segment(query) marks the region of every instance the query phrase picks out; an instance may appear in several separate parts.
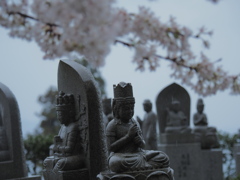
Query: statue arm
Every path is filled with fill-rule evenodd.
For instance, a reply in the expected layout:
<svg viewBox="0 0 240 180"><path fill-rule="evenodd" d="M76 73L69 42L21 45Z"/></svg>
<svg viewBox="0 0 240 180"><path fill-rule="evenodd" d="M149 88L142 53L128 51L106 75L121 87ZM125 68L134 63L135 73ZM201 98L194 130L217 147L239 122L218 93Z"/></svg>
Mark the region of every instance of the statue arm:
<svg viewBox="0 0 240 180"><path fill-rule="evenodd" d="M134 143L138 145L138 147L143 148L145 147L145 143L141 129L139 124L138 121L132 120L135 122L137 129L136 127L137 131L136 134L138 134L134 137L133 141L134 139Z"/></svg>
<svg viewBox="0 0 240 180"><path fill-rule="evenodd" d="M207 119L207 117L202 114L203 115L197 114L195 114L194 117L194 125L200 125L198 124L203 125L207 125L208 124Z"/></svg>
<svg viewBox="0 0 240 180"><path fill-rule="evenodd" d="M134 143L134 139L137 135L137 131L138 133L139 128L135 122L129 129L125 136L122 137L118 139L116 139L116 133L115 135L116 129L116 125L115 127L114 122L110 122L107 127L107 131L106 136L107 134L107 140L108 150L111 152L116 152L120 149L125 146L125 144L129 142L129 141L133 141Z"/></svg>
<svg viewBox="0 0 240 180"><path fill-rule="evenodd" d="M115 137L110 137L112 136L107 137L108 145L108 150L111 152L116 152L120 149L128 142L131 140L129 136L127 135L126 135L121 138L117 140L116 139Z"/></svg>

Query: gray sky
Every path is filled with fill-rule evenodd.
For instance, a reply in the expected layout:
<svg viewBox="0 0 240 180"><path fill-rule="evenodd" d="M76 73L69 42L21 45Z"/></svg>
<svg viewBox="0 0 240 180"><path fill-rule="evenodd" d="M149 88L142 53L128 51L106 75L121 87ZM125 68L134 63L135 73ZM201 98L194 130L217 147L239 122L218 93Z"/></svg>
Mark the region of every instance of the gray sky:
<svg viewBox="0 0 240 180"><path fill-rule="evenodd" d="M212 60L223 59L219 64L223 65L224 69L228 71L232 74L236 74L240 72L240 58L239 56L240 48L239 44L240 40L240 19L240 0L222 0L219 4L215 5L207 1L203 0L166 0L151 1L141 0L126 1L122 0L120 6L126 7L130 11L136 12L138 5L145 5L150 7L160 18L162 22L166 22L171 15L177 18L177 22L181 24L189 27L196 32L200 27L204 26L214 31L214 35L210 38L211 46L210 50L204 51ZM34 42L27 42L19 39L15 39L8 37L6 29L0 28L0 51L1 55L0 66L0 81L10 88L15 95L19 105L21 115L23 131L24 135L33 131L39 125L40 120L35 114L41 111L41 107L37 102L37 97L41 94L45 93L49 86L57 84L57 72L58 60L52 61L42 59L43 54ZM161 67L154 72L147 71L143 72L135 71L136 65L131 63L133 52L121 45L116 45L112 50L106 60L106 65L100 69L104 78L107 83L107 92L109 97L113 96L112 85L124 81L132 83L136 102L135 115L142 117L144 114L142 106L143 99L150 99L153 103L155 112L155 104L156 98L159 92L168 85L174 82L178 83L180 82L169 77L171 71L166 62L160 63ZM205 106L205 113L207 114L210 126L215 126L220 130L232 133L236 133L240 126L239 108L240 106L240 96L229 95L229 91L221 92L216 95L204 98ZM200 96L189 88L184 86L190 94L191 100L191 119L196 110L196 101ZM201 48L201 44L193 42L196 53Z"/></svg>

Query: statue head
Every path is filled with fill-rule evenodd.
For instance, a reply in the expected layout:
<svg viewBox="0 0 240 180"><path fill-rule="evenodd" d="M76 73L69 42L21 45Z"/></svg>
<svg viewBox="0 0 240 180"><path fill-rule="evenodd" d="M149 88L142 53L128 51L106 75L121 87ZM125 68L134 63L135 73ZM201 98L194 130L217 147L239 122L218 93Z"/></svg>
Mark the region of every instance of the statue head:
<svg viewBox="0 0 240 180"><path fill-rule="evenodd" d="M172 111L177 112L180 110L180 102L178 100L174 100L173 102L172 100L171 109Z"/></svg>
<svg viewBox="0 0 240 180"><path fill-rule="evenodd" d="M113 85L114 93L114 97L112 105L113 115L116 118L121 120L125 122L129 121L133 116L134 114L134 109L135 99L133 96L132 85L129 83L121 82L117 85Z"/></svg>
<svg viewBox="0 0 240 180"><path fill-rule="evenodd" d="M204 104L202 99L200 99L202 98L198 99L197 104L197 109L198 113L203 113L204 108Z"/></svg>
<svg viewBox="0 0 240 180"><path fill-rule="evenodd" d="M56 108L57 113L57 117L61 124L67 125L72 122L75 121L75 111L74 96L71 94L65 94L64 92L60 91L58 95L56 97L57 101Z"/></svg>
<svg viewBox="0 0 240 180"><path fill-rule="evenodd" d="M149 99L145 99L147 100L144 100L143 105L144 109L146 112L150 112L152 109L152 104L150 100Z"/></svg>

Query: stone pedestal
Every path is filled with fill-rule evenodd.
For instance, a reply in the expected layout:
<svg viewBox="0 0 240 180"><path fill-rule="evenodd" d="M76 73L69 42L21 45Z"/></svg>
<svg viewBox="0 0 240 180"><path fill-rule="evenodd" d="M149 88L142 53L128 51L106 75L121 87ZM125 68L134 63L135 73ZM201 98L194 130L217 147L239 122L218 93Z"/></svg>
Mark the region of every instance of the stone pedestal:
<svg viewBox="0 0 240 180"><path fill-rule="evenodd" d="M8 179L6 180L41 180L41 177L39 176L34 176L30 177L24 177L20 178Z"/></svg>
<svg viewBox="0 0 240 180"><path fill-rule="evenodd" d="M78 179L88 180L89 178L89 174L88 169L81 169L77 170L63 171L60 171L56 174L51 171L43 170L43 173L44 179L48 179L63 180L80 180Z"/></svg>
<svg viewBox="0 0 240 180"><path fill-rule="evenodd" d="M160 140L161 144L176 144L174 145L178 144L189 143L194 143L195 141L195 135L190 133L182 134L176 133L178 134L173 133L169 134L165 133L162 133L160 136Z"/></svg>
<svg viewBox="0 0 240 180"><path fill-rule="evenodd" d="M201 162L200 160L201 166L201 178L199 179L210 180L221 180L223 179L222 166L222 150L220 149L211 149L209 150L201 150Z"/></svg>
<svg viewBox="0 0 240 180"><path fill-rule="evenodd" d="M174 180L173 174L173 170L170 168L164 168L162 169L156 169L137 171L132 171L126 172L119 174L107 171L103 172L102 172L97 176L97 180Z"/></svg>
<svg viewBox="0 0 240 180"><path fill-rule="evenodd" d="M174 171L174 176L176 180L221 180L223 179L222 168L222 151L218 149L216 150L202 150L201 147L200 143L187 143L183 144L161 144L158 149L167 153L170 159L171 165L171 167Z"/></svg>

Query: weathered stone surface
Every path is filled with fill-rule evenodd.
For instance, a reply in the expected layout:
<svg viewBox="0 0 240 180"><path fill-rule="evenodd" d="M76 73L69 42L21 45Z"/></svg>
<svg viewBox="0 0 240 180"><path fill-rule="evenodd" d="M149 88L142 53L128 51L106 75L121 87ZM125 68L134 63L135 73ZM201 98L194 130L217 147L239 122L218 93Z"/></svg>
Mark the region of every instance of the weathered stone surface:
<svg viewBox="0 0 240 180"><path fill-rule="evenodd" d="M75 98L75 108L76 118L79 119L78 121L80 129L80 133L83 150L85 154L87 171L81 169L76 172L61 172L63 178L75 173L76 174L82 173L86 174L88 172L89 177L85 178L86 176L81 176L81 179L88 179L92 180L95 179L98 173L107 169L107 152L106 143L104 137L104 125L102 117L102 106L100 97L100 93L97 87L96 82L93 77L91 73L84 67L78 63L74 61L66 60L62 60L59 62L58 73L58 90L64 92L68 94L72 94Z"/></svg>
<svg viewBox="0 0 240 180"><path fill-rule="evenodd" d="M179 85L175 83L173 83L162 90L157 97L156 102L157 113L159 125L160 135L160 142L163 143L169 144L182 143L194 143L194 136L191 131L191 128L189 127L190 123L190 97L188 93L184 88Z"/></svg>
<svg viewBox="0 0 240 180"><path fill-rule="evenodd" d="M0 84L0 180L11 179L22 179L20 180L30 179L39 180L40 176L31 177L27 177L27 167L25 161L25 157L23 144L21 124L19 108L15 97L8 87L1 83Z"/></svg>
<svg viewBox="0 0 240 180"><path fill-rule="evenodd" d="M192 143L190 144L162 144L158 147L161 151L165 151L168 155L171 162L171 166L174 170L174 173L175 179L180 180L221 180L223 179L222 166L222 151L219 149L203 150L201 149L201 145L198 143Z"/></svg>
<svg viewBox="0 0 240 180"><path fill-rule="evenodd" d="M52 149L53 152L52 155L46 158L43 163L44 169L44 180L56 180L73 179L77 179L81 177L82 173L82 169L86 167L85 158L85 154L83 150L83 145L81 135L81 128L79 125L79 121L82 117L77 118L75 110L75 100L73 94L66 94L62 91L60 91L57 97L56 108L57 118L61 124L61 128L59 131L58 135L54 137L54 141Z"/></svg>
<svg viewBox="0 0 240 180"><path fill-rule="evenodd" d="M167 108L169 108L171 106L172 102L177 100L181 105L181 110L186 117L186 126L189 126L190 124L190 97L188 93L184 88L179 85L175 83L173 83L162 90L157 97L156 102L157 113L158 117L160 133L165 133L165 131L167 123Z"/></svg>
<svg viewBox="0 0 240 180"><path fill-rule="evenodd" d="M220 149L211 149L209 150L201 150L201 157L200 155L201 160L199 164L200 170L202 172L200 177L199 180L222 180L223 178L222 160L222 150Z"/></svg>
<svg viewBox="0 0 240 180"><path fill-rule="evenodd" d="M174 170L174 175L176 180L189 180L193 179L196 180L200 176L202 172L199 171L199 165L201 161L200 152L200 144L194 143L190 144L186 144L180 143L182 144L161 144L158 149L167 153L171 162L171 166Z"/></svg>
<svg viewBox="0 0 240 180"><path fill-rule="evenodd" d="M176 180L219 180L223 179L222 168L222 151L219 149L210 149L214 146L209 146L207 150L203 150L201 147L201 136L198 134L193 132L186 128L190 125L190 98L188 92L184 88L177 84L173 83L161 91L158 96L156 101L159 124L160 124L160 141L159 150L163 151L167 153L171 162L171 166L174 170ZM207 122L206 116L201 114L199 110L198 115L199 119L195 117L195 123L200 126L198 129L202 128L202 125L206 126ZM172 120L169 120L169 113L171 109L165 109L171 106L171 101L175 102L175 104L181 104L181 114L178 108L174 107L171 112L172 116ZM216 132L215 134L211 133L212 131L208 131L209 133L206 133L207 138L207 142L211 142L216 136ZM180 125L184 123L183 119L186 119L186 124L183 126ZM212 130L210 126L205 129L208 130L209 127Z"/></svg>
<svg viewBox="0 0 240 180"><path fill-rule="evenodd" d="M105 120L104 118L104 126L106 127L109 122L113 119L112 108L112 99L110 98L104 98L102 101L103 111Z"/></svg>
<svg viewBox="0 0 240 180"><path fill-rule="evenodd" d="M144 120L141 120L139 119L142 125L141 126L143 134L144 139L146 144L145 147L145 149L152 150L157 150L157 128L156 130L157 122L157 116L152 110L152 103L150 100L146 99L143 103L143 108L145 112L143 119Z"/></svg>
<svg viewBox="0 0 240 180"><path fill-rule="evenodd" d="M201 143L201 148L204 149L219 148L220 146L218 140L216 127L209 127L208 124L208 120L206 114L202 111L204 111L204 104L202 99L200 98L197 103L197 111L194 115L193 118L193 122L195 126L193 129L193 133L195 134L195 142L197 142Z"/></svg>
<svg viewBox="0 0 240 180"><path fill-rule="evenodd" d="M132 118L134 114L134 109L135 99L133 96L133 91L131 83L120 82L119 84L113 86L114 92L114 97L112 105L113 111L114 119L109 122L106 129L106 136L109 153L108 163L109 169L108 171L104 171L99 174L98 178L102 180L111 180L115 179L118 180L122 179L143 180L149 179L150 180L156 179L163 180L165 179L170 180L174 179L172 170L169 166L169 159L167 155L163 152L154 150L144 150L145 142L143 138L142 133L140 126L138 122Z"/></svg>

